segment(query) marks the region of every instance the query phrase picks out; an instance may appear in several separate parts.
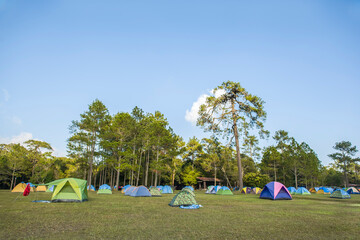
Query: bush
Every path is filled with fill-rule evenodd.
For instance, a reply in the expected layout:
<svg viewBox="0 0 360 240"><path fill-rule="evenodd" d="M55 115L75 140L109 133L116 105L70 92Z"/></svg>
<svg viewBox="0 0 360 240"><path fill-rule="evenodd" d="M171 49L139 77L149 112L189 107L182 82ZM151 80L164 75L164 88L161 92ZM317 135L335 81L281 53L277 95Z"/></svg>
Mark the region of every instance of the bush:
<svg viewBox="0 0 360 240"><path fill-rule="evenodd" d="M269 176L265 174L255 173L248 173L244 176L243 181L245 186L253 187L257 187L262 188L269 182L270 182L270 180Z"/></svg>

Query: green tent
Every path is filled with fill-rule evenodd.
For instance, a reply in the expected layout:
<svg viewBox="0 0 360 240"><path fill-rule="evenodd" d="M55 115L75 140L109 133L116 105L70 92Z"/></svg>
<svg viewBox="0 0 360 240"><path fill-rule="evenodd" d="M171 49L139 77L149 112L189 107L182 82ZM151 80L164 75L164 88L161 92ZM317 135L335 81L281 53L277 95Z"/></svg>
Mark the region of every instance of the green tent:
<svg viewBox="0 0 360 240"><path fill-rule="evenodd" d="M56 180L45 185L55 185L56 187L53 192L51 200L53 201L51 202L79 202L86 201L88 200L87 189L87 181L85 180L74 178L64 178L66 179L62 179Z"/></svg>
<svg viewBox="0 0 360 240"><path fill-rule="evenodd" d="M108 189L99 189L97 192L97 194L112 194L112 191Z"/></svg>
<svg viewBox="0 0 360 240"><path fill-rule="evenodd" d="M160 190L158 188L154 187L150 187L149 191L152 197L160 197L162 196Z"/></svg>
<svg viewBox="0 0 360 240"><path fill-rule="evenodd" d="M169 204L170 206L174 207L183 206L187 206L195 204L197 204L197 203L194 196L188 191L183 191L183 190L176 194Z"/></svg>
<svg viewBox="0 0 360 240"><path fill-rule="evenodd" d="M233 195L232 191L227 187L225 186L221 187L216 193L216 195Z"/></svg>
<svg viewBox="0 0 360 240"><path fill-rule="evenodd" d="M192 191L190 190L192 189L187 188L183 188L182 191L186 191L190 193L192 195L194 196L192 197L195 197L195 193Z"/></svg>

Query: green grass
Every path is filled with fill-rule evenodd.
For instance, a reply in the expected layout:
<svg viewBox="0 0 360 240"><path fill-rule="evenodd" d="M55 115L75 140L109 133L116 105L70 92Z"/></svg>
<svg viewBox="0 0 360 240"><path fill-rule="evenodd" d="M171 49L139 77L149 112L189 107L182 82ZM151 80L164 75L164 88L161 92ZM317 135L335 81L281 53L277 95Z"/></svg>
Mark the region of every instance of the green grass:
<svg viewBox="0 0 360 240"><path fill-rule="evenodd" d="M198 210L184 210L167 205L175 194L165 195L155 198L132 198L116 192L112 195L98 195L93 192L89 192L89 201L81 203L32 203L35 198L49 201L51 194L47 193L32 193L27 197L22 197L14 202L18 194L3 190L0 193L0 239L125 239L341 239L360 239L360 195L352 195L352 199L343 200L329 198L329 195L294 196L292 201L276 201L259 199L259 195L248 195L220 196L204 194L204 192L196 192L196 200L204 207Z"/></svg>

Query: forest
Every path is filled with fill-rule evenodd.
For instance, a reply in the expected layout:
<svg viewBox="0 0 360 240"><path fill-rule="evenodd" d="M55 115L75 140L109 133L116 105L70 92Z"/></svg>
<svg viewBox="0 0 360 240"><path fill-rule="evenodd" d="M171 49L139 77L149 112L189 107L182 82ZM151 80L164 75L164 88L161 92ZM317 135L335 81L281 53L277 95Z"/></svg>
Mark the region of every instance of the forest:
<svg viewBox="0 0 360 240"><path fill-rule="evenodd" d="M115 188L126 185L166 185L178 186L191 185L197 187L197 177L207 177L219 179L221 184L230 187L256 186L261 188L270 181L278 181L288 186L303 186L307 188L317 186L349 186L349 184L360 184L360 171L359 158L355 157L357 150L348 140L334 143L334 152L327 155L334 161L328 166L323 166L314 150L305 142L298 141L285 130L281 129L272 134L265 130L266 113L263 108L264 103L261 98L250 94L238 83L228 81L214 89L214 96L210 96L199 111L198 126L211 133L209 138L199 139L195 136L186 140L174 132L164 114L159 111L148 113L139 107L134 107L131 112L119 112L112 115L105 105L98 99L94 100L80 116L69 124L70 137L67 141L67 157L54 156L51 144L46 142L32 139L22 144L0 144L0 188L12 189L18 182L46 183L56 179L72 177L86 179L89 185L99 186L106 183ZM259 142L260 138L272 138L275 144L260 149Z"/></svg>

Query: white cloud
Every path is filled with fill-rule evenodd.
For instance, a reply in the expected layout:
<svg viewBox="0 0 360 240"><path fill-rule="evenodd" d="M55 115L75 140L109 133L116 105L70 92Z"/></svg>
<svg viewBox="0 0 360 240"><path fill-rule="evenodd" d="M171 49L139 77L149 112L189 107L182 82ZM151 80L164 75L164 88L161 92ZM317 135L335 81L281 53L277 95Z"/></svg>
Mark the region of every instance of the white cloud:
<svg viewBox="0 0 360 240"><path fill-rule="evenodd" d="M11 138L4 138L0 137L0 143L7 144L14 143L18 143L23 144L24 142L28 140L33 139L33 135L31 133L25 132L21 132L19 135L10 137Z"/></svg>
<svg viewBox="0 0 360 240"><path fill-rule="evenodd" d="M193 123L191 124L196 124L197 120L199 116L198 111L199 113L200 106L206 102L206 98L210 96L207 94L203 94L193 103L191 108L189 112L189 110L186 110L185 119L187 121ZM214 89L213 89L208 92L216 97L216 98L224 94L225 92L225 90L221 89L217 90L214 95Z"/></svg>
<svg viewBox="0 0 360 240"><path fill-rule="evenodd" d="M196 122L199 116L198 112L200 108L200 106L206 102L206 98L210 95L204 94L203 94L193 103L190 111L186 109L185 120L194 124L196 124Z"/></svg>

